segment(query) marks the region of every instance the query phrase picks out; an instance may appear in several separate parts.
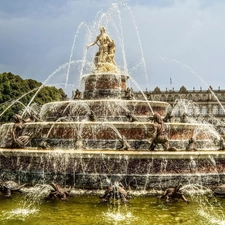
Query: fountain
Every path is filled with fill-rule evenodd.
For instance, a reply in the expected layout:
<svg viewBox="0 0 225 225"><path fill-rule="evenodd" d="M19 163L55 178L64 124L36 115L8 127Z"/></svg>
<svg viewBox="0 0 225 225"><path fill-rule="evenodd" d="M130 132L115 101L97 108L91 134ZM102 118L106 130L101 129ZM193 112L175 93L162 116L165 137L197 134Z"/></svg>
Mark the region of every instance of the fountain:
<svg viewBox="0 0 225 225"><path fill-rule="evenodd" d="M132 89L128 87L128 81L132 79L130 75L118 68L114 58L116 47L115 43L107 33L106 28L101 25L100 32L93 43L88 44L87 49L97 44L99 48L94 57L94 68L87 74L82 74L80 81L84 88L83 92L78 89L73 93L72 99L59 102L51 102L43 105L39 113L39 117L30 115L25 119L26 113L22 116L14 115L14 123L3 124L0 128L0 143L1 147L0 164L0 176L7 180L16 180L22 183L30 184L58 182L64 185L71 185L76 188L89 189L101 189L107 187L107 181L120 182L127 188L139 190L146 190L159 189L173 185L179 180L184 184L196 184L200 183L207 186L216 185L224 182L224 152L219 150L217 143L221 138L211 125L196 121L164 122L168 114L169 103L157 101L150 101L145 97L141 99L136 99Z"/></svg>

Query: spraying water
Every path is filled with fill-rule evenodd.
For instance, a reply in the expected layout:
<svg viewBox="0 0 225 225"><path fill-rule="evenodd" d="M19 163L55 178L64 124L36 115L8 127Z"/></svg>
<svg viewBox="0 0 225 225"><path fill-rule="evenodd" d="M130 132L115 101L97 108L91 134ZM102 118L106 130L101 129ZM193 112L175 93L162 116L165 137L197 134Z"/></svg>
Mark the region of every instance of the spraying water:
<svg viewBox="0 0 225 225"><path fill-rule="evenodd" d="M138 88L141 92L148 105L150 110L153 116L154 112L146 96L141 89L137 82L131 77L130 78L132 81L136 86L137 88L138 86Z"/></svg>
<svg viewBox="0 0 225 225"><path fill-rule="evenodd" d="M74 54L74 49L76 41L76 39L80 31L83 26L87 26L88 25L84 22L82 22L78 27L78 28L74 36L74 38L72 46L70 55L68 65L66 77L65 88L67 88L68 78L69 78L70 66L72 62L73 52Z"/></svg>
<svg viewBox="0 0 225 225"><path fill-rule="evenodd" d="M154 58L157 59L166 60L171 63L175 63L181 66L182 67L186 68L188 71L199 78L210 92L218 103L224 112L225 112L225 108L224 107L221 103L216 95L213 91L212 89L199 74L195 71L188 65L181 62L176 59L169 59L168 57L164 57L158 56Z"/></svg>
<svg viewBox="0 0 225 225"><path fill-rule="evenodd" d="M32 98L28 104L26 108L28 108L35 98L39 92L51 78L52 77L58 72L62 69L69 65L69 63L67 63L61 66L57 69L51 74L48 76L48 77L38 89L37 91ZM25 109L22 115L24 114L26 109Z"/></svg>
<svg viewBox="0 0 225 225"><path fill-rule="evenodd" d="M32 90L22 95L22 96L15 100L11 102L11 104L0 114L0 118L10 107L12 107L15 103L20 102L18 101L27 95L33 92L38 89L40 88L36 88ZM28 110L26 106L25 109L25 111L24 112Z"/></svg>

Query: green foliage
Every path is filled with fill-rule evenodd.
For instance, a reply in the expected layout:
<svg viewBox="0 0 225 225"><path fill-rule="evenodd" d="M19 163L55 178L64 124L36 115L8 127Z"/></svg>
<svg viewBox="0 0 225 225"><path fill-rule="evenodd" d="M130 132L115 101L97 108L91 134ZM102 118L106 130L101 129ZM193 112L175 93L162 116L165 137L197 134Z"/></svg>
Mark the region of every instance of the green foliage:
<svg viewBox="0 0 225 225"><path fill-rule="evenodd" d="M8 122L16 112L17 113L23 111L25 106L28 104L38 89L38 88L42 86L42 83L35 80L29 79L24 80L19 76L13 74L9 72L8 73L4 72L4 73L0 74L0 113L1 115L5 109L6 111L0 118L0 122ZM48 102L57 101L62 100L65 95L64 91L53 86L45 86L40 89L33 102L42 105ZM12 101L16 101L10 108L9 106L14 102Z"/></svg>

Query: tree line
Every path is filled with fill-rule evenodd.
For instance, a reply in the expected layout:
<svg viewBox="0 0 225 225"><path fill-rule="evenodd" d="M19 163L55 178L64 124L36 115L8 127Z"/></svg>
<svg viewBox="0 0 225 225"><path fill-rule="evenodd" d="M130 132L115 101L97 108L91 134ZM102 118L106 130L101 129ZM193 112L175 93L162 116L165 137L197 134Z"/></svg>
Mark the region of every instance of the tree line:
<svg viewBox="0 0 225 225"><path fill-rule="evenodd" d="M38 88L42 86L42 83L32 79L22 79L19 75L15 75L10 72L5 72L0 74L0 122L9 122L14 114L17 113L23 112L24 109L28 104L38 89ZM43 86L34 99L32 103L40 106L48 102L57 101L63 100L66 96L64 92L61 88L57 89L56 87L52 86Z"/></svg>

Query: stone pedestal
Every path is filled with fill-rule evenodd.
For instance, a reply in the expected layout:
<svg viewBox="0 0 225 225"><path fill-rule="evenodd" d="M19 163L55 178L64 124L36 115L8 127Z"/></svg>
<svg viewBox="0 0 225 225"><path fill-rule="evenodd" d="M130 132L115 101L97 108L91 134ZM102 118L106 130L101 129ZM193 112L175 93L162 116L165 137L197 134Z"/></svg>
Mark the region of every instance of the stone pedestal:
<svg viewBox="0 0 225 225"><path fill-rule="evenodd" d="M83 99L95 99L114 98L120 98L121 94L122 93L127 89L126 84L127 81L129 77L128 75L115 74L107 73L105 73L100 74L94 74L86 75L82 77L82 82L84 82L84 89Z"/></svg>

